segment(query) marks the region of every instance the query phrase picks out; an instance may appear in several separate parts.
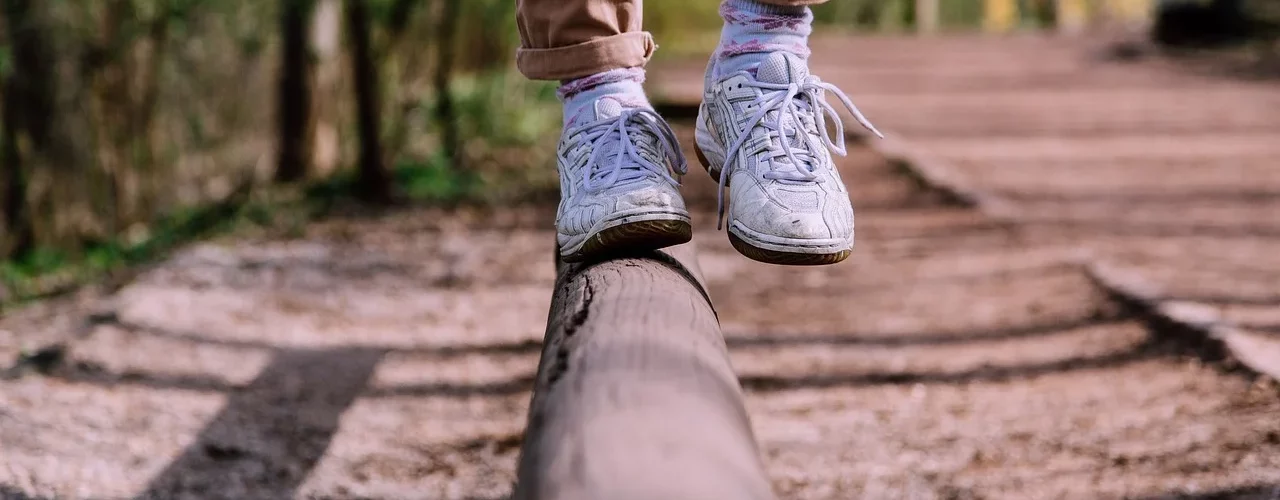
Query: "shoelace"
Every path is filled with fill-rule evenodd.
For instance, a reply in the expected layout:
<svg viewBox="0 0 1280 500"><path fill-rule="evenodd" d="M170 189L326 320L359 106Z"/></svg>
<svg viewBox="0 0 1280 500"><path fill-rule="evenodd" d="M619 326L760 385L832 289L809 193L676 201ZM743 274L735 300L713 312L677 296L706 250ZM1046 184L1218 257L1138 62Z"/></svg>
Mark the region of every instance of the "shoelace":
<svg viewBox="0 0 1280 500"><path fill-rule="evenodd" d="M673 184L679 184L679 180L671 174L684 175L687 171L687 161L680 149L674 131L652 110L640 108L625 109L620 115L584 124L569 131L568 136L583 134L579 141L590 141L592 150L586 161L588 173L584 181L584 188L589 192L596 193L618 185L645 179L655 174ZM645 142L638 144L632 139L631 132L652 132L660 152L652 150L653 146ZM568 162L570 152L577 147L578 141L561 145L560 157ZM662 158L670 161L671 168L650 159L652 157ZM605 148L612 140L620 143L618 147ZM642 149L651 156L641 154Z"/></svg>
<svg viewBox="0 0 1280 500"><path fill-rule="evenodd" d="M848 96L837 87L810 75L803 83L778 84L748 80L742 85L761 89L764 93L748 105L756 110L747 120L745 130L727 150L725 162L720 173L718 201L718 229L722 229L725 210L724 195L728 179L736 165L739 152L752 137L751 130L758 126L765 126L770 143L776 137L781 144L781 151L770 155L771 168L765 178L798 181L812 181L817 179L815 150L821 145L842 156L846 155L844 128L837 110L823 98L825 92L833 93L862 126L879 137L884 137L860 111ZM817 144L812 136L801 128L803 124L801 112L817 109L812 118L822 144ZM805 141L800 151L794 150L784 124L784 118L790 118L791 132ZM782 156L788 159L793 169L772 168ZM826 125L828 117L834 122L836 139L833 141ZM772 111L778 112L774 120L766 122L765 117ZM804 102L796 98L807 97L808 105L801 107Z"/></svg>

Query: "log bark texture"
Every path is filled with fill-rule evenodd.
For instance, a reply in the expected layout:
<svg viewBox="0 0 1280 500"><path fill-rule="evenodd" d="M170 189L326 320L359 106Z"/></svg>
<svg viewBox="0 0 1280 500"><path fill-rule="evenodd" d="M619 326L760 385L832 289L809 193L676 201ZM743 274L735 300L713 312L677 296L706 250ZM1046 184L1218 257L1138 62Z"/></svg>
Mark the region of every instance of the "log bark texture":
<svg viewBox="0 0 1280 500"><path fill-rule="evenodd" d="M765 474L743 400L743 392L731 366L721 330L697 266L692 243L666 250L584 264L558 263L558 276L518 471L516 500L676 500L711 499L762 500L775 498Z"/></svg>

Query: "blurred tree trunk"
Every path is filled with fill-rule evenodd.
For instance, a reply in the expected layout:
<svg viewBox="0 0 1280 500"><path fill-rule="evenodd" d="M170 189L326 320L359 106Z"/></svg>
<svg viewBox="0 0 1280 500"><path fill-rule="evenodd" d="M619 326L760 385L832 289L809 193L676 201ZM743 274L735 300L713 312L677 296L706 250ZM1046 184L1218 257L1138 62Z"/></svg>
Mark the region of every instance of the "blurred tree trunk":
<svg viewBox="0 0 1280 500"><path fill-rule="evenodd" d="M394 48L398 41L400 40L410 24L410 20L414 9L418 6L421 0L396 0L391 9L391 15L389 16L388 35L388 39L392 41L388 44L390 48Z"/></svg>
<svg viewBox="0 0 1280 500"><path fill-rule="evenodd" d="M87 84L88 114L94 134L96 160L106 181L91 187L102 205L110 206L114 213L112 232L128 228L136 223L146 223L154 214L156 197L166 189L166 175L157 163L158 132L155 126L163 63L169 40L169 27L173 13L167 2L159 4L149 19L137 0L110 0L100 22L87 42L88 56L80 74Z"/></svg>
<svg viewBox="0 0 1280 500"><path fill-rule="evenodd" d="M9 258L29 252L35 243L26 194L27 184L24 173L23 148L19 146L20 137L30 134L26 129L45 127L42 123L28 123L26 119L30 114L27 108L51 107L48 96L30 96L35 89L30 82L30 78L51 73L51 69L40 65L47 64L47 49L38 30L33 30L28 22L31 1L15 0L3 0L5 28L9 36L14 67L3 83L3 136L4 198L2 206L4 218L4 231L0 240L0 258ZM27 101L28 96L36 99Z"/></svg>
<svg viewBox="0 0 1280 500"><path fill-rule="evenodd" d="M424 74L423 68L428 58L432 53L428 50L405 49L406 38L421 41L429 31L420 26L430 26L429 20L415 19L423 0L396 0L392 5L382 44L374 50L383 70L379 73L383 79L383 111L389 114L386 124L388 128L384 134L384 154L391 159L399 158L408 145L412 127L422 123L419 116L423 107L421 82ZM413 26L419 27L415 32Z"/></svg>
<svg viewBox="0 0 1280 500"><path fill-rule="evenodd" d="M915 0L914 6L914 20L916 32L926 34L932 34L937 32L939 27L939 0Z"/></svg>
<svg viewBox="0 0 1280 500"><path fill-rule="evenodd" d="M365 0L346 0L346 11L347 31L350 37L351 64L354 77L357 111L358 133L360 143L359 166L356 196L364 200L375 203L389 203L391 199L391 184L384 161L381 142L379 84L376 64L373 58L370 36L370 21Z"/></svg>
<svg viewBox="0 0 1280 500"><path fill-rule="evenodd" d="M462 167L461 142L454 102L450 86L454 64L456 28L459 23L461 0L444 0L444 8L438 24L437 63L434 78L434 85L437 97L437 121L441 129L442 144L446 158L456 167Z"/></svg>
<svg viewBox="0 0 1280 500"><path fill-rule="evenodd" d="M163 85L164 62L170 47L170 28L173 19L180 14L173 9L170 2L163 2L157 13L146 28L147 34L139 67L136 88L140 87L131 120L134 155L135 177L141 177L136 188L141 194L128 204L129 211L120 210L122 228L128 229L128 225L139 222L149 222L157 209L157 197L169 187L170 171L161 176L161 168L172 168L159 165L160 150L163 140L162 133L156 125L161 89Z"/></svg>
<svg viewBox="0 0 1280 500"><path fill-rule="evenodd" d="M4 141L1 161L3 162L4 174L3 202L0 207L3 212L3 226L0 231L0 260L21 255L30 251L34 243L34 236L27 206L26 183L23 167L17 143L19 122L22 113L19 108L18 91L14 76L9 76L3 84L3 134L0 140Z"/></svg>
<svg viewBox="0 0 1280 500"><path fill-rule="evenodd" d="M3 0L4 17L12 46L12 73L5 86L6 119L5 132L9 139L6 151L7 191L24 191L25 207L18 208L19 199L5 202L18 211L5 216L15 222L14 244L0 244L7 247L9 256L39 245L49 244L73 250L89 239L102 237L104 232L100 216L111 211L107 207L95 207L89 187L101 180L90 152L92 139L82 104L83 93L77 82L75 71L78 53L64 38L53 9L59 3L39 0Z"/></svg>
<svg viewBox="0 0 1280 500"><path fill-rule="evenodd" d="M341 0L317 0L311 33L311 46L314 51L314 68L315 80L312 104L314 126L312 166L317 177L327 177L337 170L342 158L342 150L338 125L340 121L338 102L342 102L339 93L342 77L341 56L342 9Z"/></svg>
<svg viewBox="0 0 1280 500"><path fill-rule="evenodd" d="M313 66L309 46L309 30L315 5L313 0L282 0L281 18L282 54L278 112L279 138L278 163L275 177L278 182L292 182L305 179L311 171L314 123L312 117Z"/></svg>

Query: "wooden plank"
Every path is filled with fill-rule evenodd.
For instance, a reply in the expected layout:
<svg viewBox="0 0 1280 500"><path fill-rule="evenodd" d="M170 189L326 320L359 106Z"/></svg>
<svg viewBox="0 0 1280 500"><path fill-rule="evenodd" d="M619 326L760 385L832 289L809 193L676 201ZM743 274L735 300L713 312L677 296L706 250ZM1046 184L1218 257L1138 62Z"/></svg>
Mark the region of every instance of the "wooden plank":
<svg viewBox="0 0 1280 500"><path fill-rule="evenodd" d="M560 264L518 472L516 500L775 499L765 474L745 407L740 385L732 369L717 318L705 290L692 243L666 250L587 264Z"/></svg>

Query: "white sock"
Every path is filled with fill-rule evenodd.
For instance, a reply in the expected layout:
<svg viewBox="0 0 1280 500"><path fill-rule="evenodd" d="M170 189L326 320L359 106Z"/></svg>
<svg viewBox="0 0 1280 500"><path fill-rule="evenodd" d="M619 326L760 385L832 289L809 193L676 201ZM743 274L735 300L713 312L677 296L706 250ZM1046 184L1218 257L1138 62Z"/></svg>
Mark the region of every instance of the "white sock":
<svg viewBox="0 0 1280 500"><path fill-rule="evenodd" d="M809 57L808 38L812 31L813 13L807 6L780 6L762 3L752 0L724 0L720 6L720 14L724 22L720 42L715 54L715 74L717 78L741 71L754 72L762 60L771 53L781 51L790 52L805 60Z"/></svg>
<svg viewBox="0 0 1280 500"><path fill-rule="evenodd" d="M574 123L580 116L584 110L591 110L595 102L604 97L616 99L625 108L652 108L642 86L645 79L645 69L638 67L611 70L572 80L564 81L559 88L558 94L564 106L564 125L568 126Z"/></svg>

